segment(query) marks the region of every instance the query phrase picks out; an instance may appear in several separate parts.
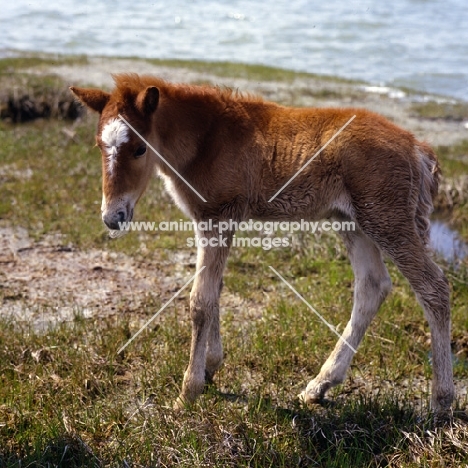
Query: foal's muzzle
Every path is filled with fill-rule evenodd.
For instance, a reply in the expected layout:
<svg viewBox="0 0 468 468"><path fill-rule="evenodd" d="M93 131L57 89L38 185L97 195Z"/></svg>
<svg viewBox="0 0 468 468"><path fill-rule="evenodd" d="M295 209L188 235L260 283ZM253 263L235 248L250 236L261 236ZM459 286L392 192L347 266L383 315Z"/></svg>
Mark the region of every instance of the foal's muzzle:
<svg viewBox="0 0 468 468"><path fill-rule="evenodd" d="M102 219L105 224L109 229L114 230L121 230L125 229L124 223L130 222L133 216L133 209L122 207L115 211L107 211L102 215Z"/></svg>

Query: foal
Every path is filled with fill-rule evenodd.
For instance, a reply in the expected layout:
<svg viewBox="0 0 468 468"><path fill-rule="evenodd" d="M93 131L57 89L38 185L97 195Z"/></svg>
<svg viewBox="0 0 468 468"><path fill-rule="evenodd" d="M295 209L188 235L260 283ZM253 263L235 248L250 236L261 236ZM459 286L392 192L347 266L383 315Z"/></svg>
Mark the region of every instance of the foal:
<svg viewBox="0 0 468 468"><path fill-rule="evenodd" d="M343 381L353 356L368 326L391 289L391 281L382 258L383 253L390 257L410 283L424 311L431 330L433 365L432 407L437 414L448 414L454 397L450 342L449 283L428 252L429 217L439 181L439 167L434 153L429 147L379 115L360 109L315 109L289 108L219 88L169 83L154 77L122 74L115 76L115 89L110 93L96 89L70 88L85 105L101 114L96 139L102 154L103 180L102 219L110 229L119 229L121 223L132 219L135 204L142 195L155 168L166 182L166 187L181 210L197 223L213 219L213 224L229 220L240 221L252 218L263 220L293 220L331 217L354 221L357 230L341 234L348 251L355 277L354 303L349 322L331 355L301 395L305 402L321 400L330 388ZM229 250L228 246L198 246L197 271L205 267L195 279L190 297L190 312L193 326L190 359L176 407L191 403L202 393L206 379L210 380L221 365L223 356L219 325L219 302L223 273ZM220 233L214 230L197 232L199 238L217 238ZM139 135L159 153L152 151Z"/></svg>

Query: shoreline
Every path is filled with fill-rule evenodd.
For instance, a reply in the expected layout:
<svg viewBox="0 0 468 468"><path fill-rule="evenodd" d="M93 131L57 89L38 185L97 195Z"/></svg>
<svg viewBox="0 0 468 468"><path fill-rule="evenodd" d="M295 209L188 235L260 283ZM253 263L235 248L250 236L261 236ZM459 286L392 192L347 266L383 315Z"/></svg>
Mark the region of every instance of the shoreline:
<svg viewBox="0 0 468 468"><path fill-rule="evenodd" d="M18 50L9 48L0 50L0 62L7 60L35 59L39 61L50 62L61 62L76 63L95 60L110 61L132 61L145 62L157 66L173 68L189 69L228 78L254 77L261 69L263 72L261 77L267 81L275 81L275 76L284 79L300 77L332 82L359 85L368 88L368 92L380 94L390 94L395 91L399 94L403 92L407 97L413 97L417 103L422 99L468 104L468 99L464 99L452 94L441 92L432 92L404 85L394 85L383 82L378 83L358 78L309 72L304 70L284 68L261 63L253 63L238 61L191 59L144 57L129 55L119 56L115 55L72 54L47 52L30 50Z"/></svg>

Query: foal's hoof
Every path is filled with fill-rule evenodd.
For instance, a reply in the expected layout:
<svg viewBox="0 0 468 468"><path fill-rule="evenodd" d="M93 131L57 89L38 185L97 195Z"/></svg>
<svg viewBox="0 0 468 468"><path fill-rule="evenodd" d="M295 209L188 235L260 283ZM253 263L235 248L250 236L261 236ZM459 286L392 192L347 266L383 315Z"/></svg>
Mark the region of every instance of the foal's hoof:
<svg viewBox="0 0 468 468"><path fill-rule="evenodd" d="M446 409L440 410L435 411L433 415L433 421L434 427L444 427L451 426L453 422L453 412L451 408L450 409Z"/></svg>
<svg viewBox="0 0 468 468"><path fill-rule="evenodd" d="M207 370L205 370L205 387L214 385L214 372L210 372Z"/></svg>
<svg viewBox="0 0 468 468"><path fill-rule="evenodd" d="M299 402L307 407L312 406L318 407L316 406L327 408L331 408L336 406L336 402L333 400L327 398L323 395L317 395L306 391L301 392L298 396Z"/></svg>
<svg viewBox="0 0 468 468"><path fill-rule="evenodd" d="M183 410L185 407L184 401L179 398L177 398L173 405L173 409L175 412L179 412Z"/></svg>
<svg viewBox="0 0 468 468"><path fill-rule="evenodd" d="M307 390L305 390L298 395L298 398L302 404L318 404L322 403L324 399L323 396L315 394L316 393L307 392Z"/></svg>
<svg viewBox="0 0 468 468"><path fill-rule="evenodd" d="M179 396L176 400L173 405L173 409L175 412L179 412L186 409L190 407L192 403L182 396L180 394Z"/></svg>
<svg viewBox="0 0 468 468"><path fill-rule="evenodd" d="M326 390L330 387L321 383L317 383L315 379L310 381L307 386L305 390L299 394L299 399L303 402L307 404L312 403L320 403L324 398Z"/></svg>

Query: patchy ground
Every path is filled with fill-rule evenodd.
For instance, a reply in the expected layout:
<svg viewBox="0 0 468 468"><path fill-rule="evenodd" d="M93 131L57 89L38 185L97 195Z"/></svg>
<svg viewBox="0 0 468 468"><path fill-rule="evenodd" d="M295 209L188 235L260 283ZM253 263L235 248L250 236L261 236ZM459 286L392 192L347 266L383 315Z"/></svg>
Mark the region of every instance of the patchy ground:
<svg viewBox="0 0 468 468"><path fill-rule="evenodd" d="M2 265L1 286L9 292L4 297L3 313L14 314L17 320L44 320L44 315L51 321L71 320L78 310L86 317L102 313L111 313L123 304L128 308L133 309L139 306L145 296L161 290L161 285L157 283L159 275L156 269L156 264L152 265L148 262L144 267L128 256L95 249L84 252L63 244L59 235L46 237L43 241L34 242L25 229L8 227L0 229L0 261ZM55 309L55 314L49 313Z"/></svg>
<svg viewBox="0 0 468 468"><path fill-rule="evenodd" d="M61 235L50 235L40 241L35 242L24 228L0 227L0 286L3 290L2 316L29 323L36 328L42 328L53 324L73 320L77 314L85 318L96 319L115 315L117 320L127 311L141 317L144 303L165 303L182 287L195 267L195 251L178 251L163 259L156 250L144 260L134 258L125 254L96 249L82 251L64 243ZM246 300L225 291L222 296L222 307L232 312L243 311L244 315L260 314L260 308L265 305ZM188 288L175 299L186 303L189 292ZM158 309L152 308L150 312L155 313Z"/></svg>
<svg viewBox="0 0 468 468"><path fill-rule="evenodd" d="M0 228L0 282L4 292L3 312L21 320L54 322L71 319L79 309L86 318L125 310L136 312L149 297L163 304L186 281L187 267L194 268L196 252L180 251L171 254L174 258L168 258L156 251L139 260L124 254L94 249L83 251L65 243L59 234L50 235L40 241L33 241L25 230L16 226L5 225ZM401 91L330 79L301 75L286 81L257 81L245 78L230 78L192 69L157 65L141 59L89 58L82 63L37 66L26 71L38 77L56 75L70 85L84 85L112 88L112 74L127 72L154 74L170 81L215 84L261 95L268 99L289 105L312 106L348 106L365 107L381 113L434 145L450 145L468 137L468 130L464 121L447 119L425 119L417 117L412 110L412 103L423 96L409 95ZM234 310L243 309L245 313L259 316L262 305L259 300L249 302L225 290L222 297L226 308ZM18 171L14 165L0 165L0 177L31 178L31 170ZM64 124L64 131L72 139L74 131ZM177 299L182 300L187 297L187 291Z"/></svg>

